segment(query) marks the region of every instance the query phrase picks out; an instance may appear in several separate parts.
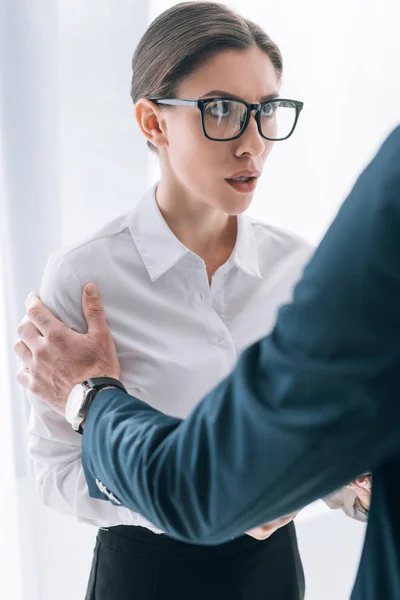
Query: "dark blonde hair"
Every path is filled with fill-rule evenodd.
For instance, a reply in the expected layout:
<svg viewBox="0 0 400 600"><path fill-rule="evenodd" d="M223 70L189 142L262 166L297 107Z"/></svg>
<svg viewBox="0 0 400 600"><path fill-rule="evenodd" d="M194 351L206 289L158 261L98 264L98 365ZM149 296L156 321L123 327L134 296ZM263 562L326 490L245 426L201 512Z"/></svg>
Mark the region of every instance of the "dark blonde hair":
<svg viewBox="0 0 400 600"><path fill-rule="evenodd" d="M283 67L282 57L279 49L262 28L253 22L242 17L232 9L220 3L198 1L200 2L181 2L160 14L150 25L140 40L132 58L132 71L131 96L134 103L141 98L166 98L175 96L177 88L187 75L191 73L209 58L221 51L229 49L245 50L258 47L268 55L272 62L279 80L281 79ZM148 141L147 143L150 149L157 152L157 148Z"/></svg>

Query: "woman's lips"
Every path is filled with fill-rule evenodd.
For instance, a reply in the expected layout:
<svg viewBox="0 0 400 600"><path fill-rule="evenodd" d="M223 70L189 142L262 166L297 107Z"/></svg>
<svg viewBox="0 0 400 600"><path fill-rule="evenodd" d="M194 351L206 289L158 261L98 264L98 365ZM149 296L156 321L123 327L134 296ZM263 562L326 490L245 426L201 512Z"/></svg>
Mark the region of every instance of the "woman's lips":
<svg viewBox="0 0 400 600"><path fill-rule="evenodd" d="M246 181L237 181L230 179L226 179L227 182L232 188L241 193L249 193L254 191L256 187L257 183L257 177L253 177Z"/></svg>

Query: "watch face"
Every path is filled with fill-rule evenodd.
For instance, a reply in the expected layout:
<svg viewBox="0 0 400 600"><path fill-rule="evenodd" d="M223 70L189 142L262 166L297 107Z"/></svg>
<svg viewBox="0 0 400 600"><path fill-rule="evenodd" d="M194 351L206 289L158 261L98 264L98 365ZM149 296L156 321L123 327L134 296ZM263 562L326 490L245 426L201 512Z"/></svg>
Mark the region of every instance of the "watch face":
<svg viewBox="0 0 400 600"><path fill-rule="evenodd" d="M78 417L83 404L85 400L86 389L80 384L77 384L72 390L68 398L65 413L66 420L71 423Z"/></svg>

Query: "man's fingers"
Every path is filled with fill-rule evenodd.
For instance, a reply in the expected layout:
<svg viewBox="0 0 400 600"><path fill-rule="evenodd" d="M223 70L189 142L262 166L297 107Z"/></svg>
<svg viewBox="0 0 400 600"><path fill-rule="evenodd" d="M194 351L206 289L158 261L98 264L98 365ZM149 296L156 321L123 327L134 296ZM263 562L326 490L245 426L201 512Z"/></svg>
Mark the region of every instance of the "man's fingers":
<svg viewBox="0 0 400 600"><path fill-rule="evenodd" d="M366 493L370 493L372 489L372 482L370 477L368 476L362 476L357 478L345 486L357 492Z"/></svg>
<svg viewBox="0 0 400 600"><path fill-rule="evenodd" d="M108 328L105 318L105 315L98 288L95 284L87 284L83 290L82 301L82 307L88 328L88 333L95 333Z"/></svg>
<svg viewBox="0 0 400 600"><path fill-rule="evenodd" d="M28 347L26 345L22 340L18 340L14 346L14 350L17 355L21 360L23 367L26 368L24 367L30 368L32 363L32 354Z"/></svg>
<svg viewBox="0 0 400 600"><path fill-rule="evenodd" d="M354 491L359 501L363 507L367 510L369 510L370 503L371 499L371 481L370 477L363 476L358 478L346 486Z"/></svg>
<svg viewBox="0 0 400 600"><path fill-rule="evenodd" d="M356 478L356 484L361 487L365 490L367 491L371 491L372 485L371 478L367 476L363 476L363 477Z"/></svg>
<svg viewBox="0 0 400 600"><path fill-rule="evenodd" d="M18 371L16 375L16 379L18 383L24 387L24 388L31 389L31 382L32 378L31 374L28 369L25 368L25 369L21 367Z"/></svg>
<svg viewBox="0 0 400 600"><path fill-rule="evenodd" d="M27 315L31 323L33 323L43 336L47 335L51 331L59 327L61 323L43 303L40 298L36 293L30 293L27 298L25 304L27 311Z"/></svg>
<svg viewBox="0 0 400 600"><path fill-rule="evenodd" d="M36 350L42 343L44 338L40 331L38 329L28 318L24 318L18 327L17 332L21 340L29 350L33 354ZM17 351L16 348L15 346L15 351Z"/></svg>

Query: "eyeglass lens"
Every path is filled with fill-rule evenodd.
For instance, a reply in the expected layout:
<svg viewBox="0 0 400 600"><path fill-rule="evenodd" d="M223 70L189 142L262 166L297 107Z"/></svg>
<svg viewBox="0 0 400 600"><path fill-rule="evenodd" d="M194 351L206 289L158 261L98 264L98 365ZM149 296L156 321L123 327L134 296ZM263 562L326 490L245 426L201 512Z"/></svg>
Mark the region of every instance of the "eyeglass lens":
<svg viewBox="0 0 400 600"><path fill-rule="evenodd" d="M220 99L209 103L204 107L204 127L208 136L212 138L221 140L231 138L237 136L240 132L246 118L246 106L240 102L232 100L224 100ZM296 106L292 102L286 101L264 103L261 109L260 116L261 132L267 137L274 140L285 138L291 133L296 119Z"/></svg>

